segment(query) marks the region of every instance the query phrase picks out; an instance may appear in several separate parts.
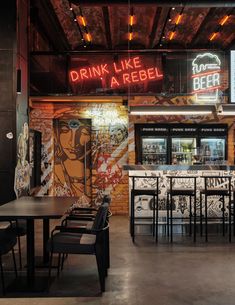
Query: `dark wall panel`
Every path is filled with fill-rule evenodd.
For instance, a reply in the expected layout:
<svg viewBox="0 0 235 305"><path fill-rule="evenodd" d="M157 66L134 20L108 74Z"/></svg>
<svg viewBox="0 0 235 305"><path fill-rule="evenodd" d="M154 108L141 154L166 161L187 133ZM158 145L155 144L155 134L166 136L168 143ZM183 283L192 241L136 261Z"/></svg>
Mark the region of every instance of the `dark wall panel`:
<svg viewBox="0 0 235 305"><path fill-rule="evenodd" d="M12 171L1 171L0 169L0 204L2 204L10 201L14 199L15 199L14 186L14 172Z"/></svg>
<svg viewBox="0 0 235 305"><path fill-rule="evenodd" d="M0 111L2 110L15 109L15 102L13 99L13 51L11 50L0 50Z"/></svg>
<svg viewBox="0 0 235 305"><path fill-rule="evenodd" d="M0 49L12 49L14 45L15 40L16 26L16 0L9 0L5 1L1 1L0 17Z"/></svg>

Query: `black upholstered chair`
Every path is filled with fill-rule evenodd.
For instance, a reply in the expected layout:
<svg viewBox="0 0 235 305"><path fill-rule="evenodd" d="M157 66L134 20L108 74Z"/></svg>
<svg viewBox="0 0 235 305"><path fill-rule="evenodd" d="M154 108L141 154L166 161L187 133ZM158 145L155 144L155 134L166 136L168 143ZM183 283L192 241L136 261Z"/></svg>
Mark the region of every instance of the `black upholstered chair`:
<svg viewBox="0 0 235 305"><path fill-rule="evenodd" d="M19 219L11 223L10 227L13 229L17 237L18 246L19 256L19 264L21 270L22 268L22 260L21 243L21 237L26 235L27 231L27 223L25 219Z"/></svg>
<svg viewBox="0 0 235 305"><path fill-rule="evenodd" d="M48 249L50 253L49 276L49 281L51 276L51 265L54 252L59 254L58 265L58 269L57 274L59 275L60 266L61 262L61 255L66 254L72 254L95 255L97 263L100 283L101 291L105 291L105 277L107 273L107 248L106 235L105 233L108 228L107 218L108 212L108 206L100 206L97 212L94 220L91 229L75 226L76 227L68 226L64 225L55 227L51 234L51 237L48 242Z"/></svg>
<svg viewBox="0 0 235 305"><path fill-rule="evenodd" d="M17 278L17 272L15 256L14 251L14 246L15 246L17 242L17 238L15 233L13 232L15 231L10 228L12 227L8 227L8 228L0 230L0 266L1 272L2 288L2 292L4 296L5 294L5 286L4 273L2 261L2 256L6 254L10 251L12 251L12 255L13 259L15 274Z"/></svg>

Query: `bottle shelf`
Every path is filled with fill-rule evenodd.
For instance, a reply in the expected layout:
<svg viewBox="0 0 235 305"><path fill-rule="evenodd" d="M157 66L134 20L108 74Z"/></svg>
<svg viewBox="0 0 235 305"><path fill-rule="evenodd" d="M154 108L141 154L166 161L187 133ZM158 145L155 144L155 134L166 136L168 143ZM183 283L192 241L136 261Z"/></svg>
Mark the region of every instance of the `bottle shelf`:
<svg viewBox="0 0 235 305"><path fill-rule="evenodd" d="M154 153L149 152L145 153L147 152L143 152L143 155L154 155L152 154L156 155L160 154L163 155L161 154L166 155L166 152L152 152Z"/></svg>
<svg viewBox="0 0 235 305"><path fill-rule="evenodd" d="M172 154L178 154L176 155L183 154L193 154L193 152L172 152Z"/></svg>

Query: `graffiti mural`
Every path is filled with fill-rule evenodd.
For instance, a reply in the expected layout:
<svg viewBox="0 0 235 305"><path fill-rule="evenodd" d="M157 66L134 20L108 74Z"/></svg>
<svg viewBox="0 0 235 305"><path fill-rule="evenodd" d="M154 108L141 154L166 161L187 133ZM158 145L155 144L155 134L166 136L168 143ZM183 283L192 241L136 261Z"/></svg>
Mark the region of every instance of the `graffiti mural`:
<svg viewBox="0 0 235 305"><path fill-rule="evenodd" d="M82 123L80 129L84 125L83 120L91 122L90 128L91 146L90 150L91 164L91 170L90 175L86 181L92 184L87 188L87 192L91 187L91 193L92 205L99 205L104 194L110 194L112 199L112 213L128 214L128 178L127 173L123 172L122 166L127 163L128 155L128 139L127 135L128 125L128 117L126 107L112 103L99 103L65 104L61 103L53 106L45 104L35 104L32 109L30 123L32 128L42 132L42 185L39 191L39 195L60 196L65 196L79 193L79 191L74 189L74 183L80 190L84 187L76 169L83 163L84 158L78 154L84 150L81 146L76 158L81 158L77 166L74 161L69 159L69 155L73 154L74 149L70 147L67 151L63 150L61 146L61 139L65 146L66 139L71 133L75 134L76 124L70 124L70 127L62 126L57 125L57 132L55 122L65 120L66 122L76 120ZM68 172L66 167L69 163L73 165L73 172ZM59 137L59 129L62 129L62 133Z"/></svg>
<svg viewBox="0 0 235 305"><path fill-rule="evenodd" d="M73 118L69 119L57 119L54 121L55 145L54 149L55 153L54 160L54 192L56 196L72 196L79 197L83 196L83 201L90 202L91 190L91 139L90 122L87 120L80 120Z"/></svg>
<svg viewBox="0 0 235 305"><path fill-rule="evenodd" d="M30 185L30 165L27 159L28 145L29 132L27 123L23 123L25 124L22 127L22 131L19 135L17 143L17 164L15 170L14 190L17 198L23 195L27 195Z"/></svg>

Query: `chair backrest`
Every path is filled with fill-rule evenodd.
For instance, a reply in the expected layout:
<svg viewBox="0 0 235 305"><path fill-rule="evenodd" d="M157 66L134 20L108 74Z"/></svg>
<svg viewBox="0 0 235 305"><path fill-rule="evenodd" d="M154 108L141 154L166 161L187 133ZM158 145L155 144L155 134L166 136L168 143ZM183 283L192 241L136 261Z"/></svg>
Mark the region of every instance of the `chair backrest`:
<svg viewBox="0 0 235 305"><path fill-rule="evenodd" d="M98 209L98 210L95 217L92 228L94 230L102 230L100 229L104 228L106 222L108 210L108 206L101 205Z"/></svg>
<svg viewBox="0 0 235 305"><path fill-rule="evenodd" d="M101 205L104 206L110 206L111 202L111 197L108 195L104 195Z"/></svg>

